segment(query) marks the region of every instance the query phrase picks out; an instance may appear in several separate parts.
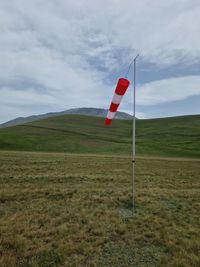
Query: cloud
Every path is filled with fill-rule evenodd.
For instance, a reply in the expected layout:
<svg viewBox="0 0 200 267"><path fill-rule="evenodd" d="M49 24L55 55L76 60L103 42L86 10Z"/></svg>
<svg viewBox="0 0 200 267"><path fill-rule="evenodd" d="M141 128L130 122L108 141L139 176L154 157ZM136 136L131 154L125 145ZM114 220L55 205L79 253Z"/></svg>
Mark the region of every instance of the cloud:
<svg viewBox="0 0 200 267"><path fill-rule="evenodd" d="M114 84L118 75L123 75L131 58L139 51L141 55L140 60L144 63L154 63L160 68L177 64L184 64L188 66L197 62L200 56L200 39L199 35L200 13L200 4L198 0L173 0L163 1L157 0L153 1L147 0L138 1L126 0L112 0L108 1L92 0L75 1L69 0L37 0L33 1L21 0L1 0L0 7L0 70L0 103L2 111L0 121L8 119L7 114L11 114L9 118L28 113L36 114L39 110L46 112L74 107L85 106L107 107L112 96ZM163 93L156 93L152 100L152 96L155 92L152 86L157 86L157 91L163 91L162 86L167 86L167 81L160 86L157 84L147 83L141 91L145 95L138 95L139 104L145 105L154 104L165 99L172 101L177 98L176 94L163 97ZM176 84L176 88L184 86L180 82L185 82L184 78ZM128 104L123 103L122 108L126 109ZM183 98L186 93L180 92ZM11 105L15 112L11 113ZM193 88L190 93L196 93Z"/></svg>
<svg viewBox="0 0 200 267"><path fill-rule="evenodd" d="M200 99L200 95L196 96L192 96L187 98L183 100L180 100L158 104L153 106L138 106L138 104L136 109L136 113L141 110L142 110L143 116L141 117L137 115L140 118L152 118L165 117L176 116L187 115L200 114L200 105L199 107Z"/></svg>
<svg viewBox="0 0 200 267"><path fill-rule="evenodd" d="M141 85L138 87L137 92L137 101L138 105L150 106L179 100L183 100L191 96L198 95L200 95L200 76L187 76L189 77L185 77L166 79L160 80Z"/></svg>

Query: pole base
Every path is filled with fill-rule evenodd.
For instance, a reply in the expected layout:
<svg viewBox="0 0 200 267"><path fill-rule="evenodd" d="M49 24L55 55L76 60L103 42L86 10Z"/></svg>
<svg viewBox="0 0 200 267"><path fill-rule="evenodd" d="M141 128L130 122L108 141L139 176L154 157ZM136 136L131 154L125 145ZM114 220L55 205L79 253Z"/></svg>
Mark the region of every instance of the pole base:
<svg viewBox="0 0 200 267"><path fill-rule="evenodd" d="M124 218L132 218L133 216L133 211L129 209L120 209L119 211L120 215Z"/></svg>

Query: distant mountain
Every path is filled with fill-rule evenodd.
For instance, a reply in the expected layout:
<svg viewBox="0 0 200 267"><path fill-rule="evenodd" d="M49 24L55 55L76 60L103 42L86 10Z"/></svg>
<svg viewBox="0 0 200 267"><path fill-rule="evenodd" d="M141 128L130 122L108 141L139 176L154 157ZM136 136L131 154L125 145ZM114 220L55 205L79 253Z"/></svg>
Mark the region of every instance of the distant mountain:
<svg viewBox="0 0 200 267"><path fill-rule="evenodd" d="M106 117L107 113L107 111L106 109L94 108L86 108L82 107L84 108L75 108L60 112L55 112L38 115L34 115L26 117L19 117L2 124L0 124L0 128L9 127L35 121L38 120L47 118L52 117L69 114L85 115L99 117ZM119 119L123 119L127 120L132 119L132 116L130 114L123 112L117 112L115 118Z"/></svg>

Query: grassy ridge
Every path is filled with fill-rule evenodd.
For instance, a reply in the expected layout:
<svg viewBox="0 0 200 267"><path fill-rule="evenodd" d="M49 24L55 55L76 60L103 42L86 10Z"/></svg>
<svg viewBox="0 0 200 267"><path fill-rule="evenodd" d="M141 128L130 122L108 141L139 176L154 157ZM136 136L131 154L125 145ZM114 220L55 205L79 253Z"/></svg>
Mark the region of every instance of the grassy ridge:
<svg viewBox="0 0 200 267"><path fill-rule="evenodd" d="M195 115L193 116L186 116L167 118L157 119L143 120L138 122L137 127L138 125L137 136L138 134L137 143L138 153L150 155L176 156L181 157L181 156L190 157L200 157L200 115Z"/></svg>
<svg viewBox="0 0 200 267"><path fill-rule="evenodd" d="M115 266L156 267L162 266L175 267L199 266L199 250L200 244L199 235L199 179L200 165L198 161L187 161L138 159L136 166L136 213L134 218L127 218L121 215L131 210L131 170L131 160L121 157L105 157L82 155L68 155L56 153L0 152L0 267L33 267L90 266Z"/></svg>
<svg viewBox="0 0 200 267"><path fill-rule="evenodd" d="M0 150L47 151L52 152L91 153L130 154L131 150L132 122L127 120L114 120L112 127L105 127L103 124L103 118L75 115L65 115L54 117L18 126L0 129ZM137 138L136 148L138 155L167 156L171 156L200 157L200 115L188 116L146 120L137 120L136 134Z"/></svg>

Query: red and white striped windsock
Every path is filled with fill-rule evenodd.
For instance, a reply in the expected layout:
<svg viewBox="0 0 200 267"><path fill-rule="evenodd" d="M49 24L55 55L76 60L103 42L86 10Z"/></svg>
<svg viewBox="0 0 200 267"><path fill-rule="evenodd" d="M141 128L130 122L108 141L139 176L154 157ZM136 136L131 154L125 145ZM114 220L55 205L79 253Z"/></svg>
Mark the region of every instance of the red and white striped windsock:
<svg viewBox="0 0 200 267"><path fill-rule="evenodd" d="M107 116L105 120L105 125L110 125L114 117L120 103L122 99L122 98L126 91L130 83L127 79L123 78L120 78L118 81L113 98L111 103L110 106Z"/></svg>

